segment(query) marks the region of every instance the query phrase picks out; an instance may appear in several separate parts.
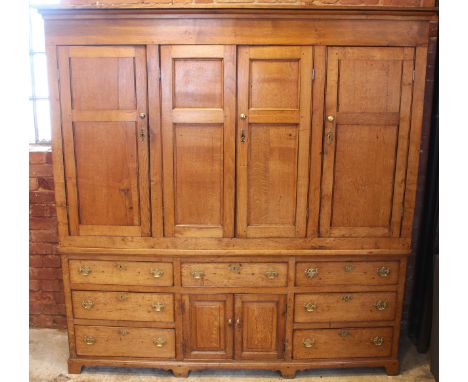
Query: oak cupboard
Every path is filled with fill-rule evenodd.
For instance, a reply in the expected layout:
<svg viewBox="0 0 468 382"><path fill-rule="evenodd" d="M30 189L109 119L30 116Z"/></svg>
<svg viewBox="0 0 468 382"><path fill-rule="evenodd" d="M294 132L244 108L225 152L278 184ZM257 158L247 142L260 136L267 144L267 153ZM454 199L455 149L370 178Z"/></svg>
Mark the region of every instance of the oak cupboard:
<svg viewBox="0 0 468 382"><path fill-rule="evenodd" d="M329 367L384 367L391 376L399 372L398 348L407 262L410 253L422 127L428 45L437 25L436 9L406 10L383 7L378 9L297 7L293 9L154 9L113 5L108 8L55 6L41 9L45 22L52 112L55 191L69 335L69 373L79 373L84 365L161 368L186 377L190 371L208 368L278 369L284 377L294 377L298 370Z"/></svg>

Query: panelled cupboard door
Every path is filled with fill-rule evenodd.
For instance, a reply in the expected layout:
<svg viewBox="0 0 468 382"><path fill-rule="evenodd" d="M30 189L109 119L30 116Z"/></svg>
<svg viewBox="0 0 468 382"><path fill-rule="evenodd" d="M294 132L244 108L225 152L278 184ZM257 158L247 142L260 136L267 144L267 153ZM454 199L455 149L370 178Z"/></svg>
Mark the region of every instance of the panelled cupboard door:
<svg viewBox="0 0 468 382"><path fill-rule="evenodd" d="M146 107L146 56L144 47L124 46L72 46L58 48L60 80L60 92L68 211L69 215L69 229L71 235L150 236L150 212L148 174L148 151Z"/></svg>
<svg viewBox="0 0 468 382"><path fill-rule="evenodd" d="M282 359L284 355L285 333L286 295L241 294L240 294L235 296L235 310L236 322L235 345L236 359L242 360L269 359Z"/></svg>
<svg viewBox="0 0 468 382"><path fill-rule="evenodd" d="M235 125L235 64L235 46L211 45L207 46L187 45L161 47L162 126L163 158L164 236L221 237L232 237L234 229Z"/></svg>
<svg viewBox="0 0 468 382"><path fill-rule="evenodd" d="M311 47L288 46L252 47L243 46L238 48L238 91L237 172L237 237L304 237L306 232L306 213L308 188L312 79L313 60Z"/></svg>
<svg viewBox="0 0 468 382"><path fill-rule="evenodd" d="M409 138L413 81L414 57L414 49L385 47L373 48L356 48L329 48L327 64L326 111L324 137L324 149L320 226L320 237L400 237Z"/></svg>
<svg viewBox="0 0 468 382"><path fill-rule="evenodd" d="M183 300L184 344L184 357L187 359L232 359L233 351L233 294L202 295L191 294L182 296Z"/></svg>

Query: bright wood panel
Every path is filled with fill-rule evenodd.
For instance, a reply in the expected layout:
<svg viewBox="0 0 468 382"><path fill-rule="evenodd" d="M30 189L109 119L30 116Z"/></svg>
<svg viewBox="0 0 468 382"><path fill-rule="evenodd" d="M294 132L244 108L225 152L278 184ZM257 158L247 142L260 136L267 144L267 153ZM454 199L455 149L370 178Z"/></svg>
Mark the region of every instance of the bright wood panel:
<svg viewBox="0 0 468 382"><path fill-rule="evenodd" d="M232 237L234 220L234 147L235 67L235 48L231 46L165 46L161 48L162 90L162 108L164 195L164 235L169 236Z"/></svg>
<svg viewBox="0 0 468 382"><path fill-rule="evenodd" d="M311 98L312 47L239 47L238 52L238 73L237 192L237 237L305 237L308 182ZM240 118L241 114L246 114L245 119Z"/></svg>
<svg viewBox="0 0 468 382"><path fill-rule="evenodd" d="M185 358L190 359L204 358L217 359L231 359L233 352L233 296L229 294L227 295L218 294L214 295L191 295L183 295L184 313L184 330Z"/></svg>
<svg viewBox="0 0 468 382"><path fill-rule="evenodd" d="M235 343L236 359L279 359L283 358L284 347L285 329L286 295L267 295L244 294L235 296L236 328Z"/></svg>
<svg viewBox="0 0 468 382"><path fill-rule="evenodd" d="M149 196L147 126L146 118L138 118L138 113L146 113L146 72L145 51L144 47L60 47L59 54L63 138L70 234L75 235L148 236L150 229L150 209Z"/></svg>
<svg viewBox="0 0 468 382"><path fill-rule="evenodd" d="M328 48L328 59L326 99L326 119L324 124L322 192L320 218L320 237L398 237L400 233L408 150L411 112L410 108L413 84L414 48Z"/></svg>

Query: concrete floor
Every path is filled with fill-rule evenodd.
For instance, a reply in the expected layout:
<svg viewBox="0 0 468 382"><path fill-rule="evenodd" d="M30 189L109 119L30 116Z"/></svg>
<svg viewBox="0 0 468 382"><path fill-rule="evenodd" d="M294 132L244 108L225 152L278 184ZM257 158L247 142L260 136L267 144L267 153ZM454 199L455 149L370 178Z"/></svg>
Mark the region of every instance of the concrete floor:
<svg viewBox="0 0 468 382"><path fill-rule="evenodd" d="M30 382L139 382L172 381L199 382L252 382L257 381L266 382L282 380L278 373L267 371L250 371L208 370L191 372L189 379L180 379L173 377L171 373L155 369L132 369L103 367L83 368L81 375L67 375L68 344L66 332L52 329L30 329ZM382 369L311 370L297 373L295 381L300 382L306 381L315 382L379 382L383 381L420 382L435 381L429 369L427 355L418 354L409 341L404 339L400 348L400 355L402 362L401 375L394 377L388 377Z"/></svg>

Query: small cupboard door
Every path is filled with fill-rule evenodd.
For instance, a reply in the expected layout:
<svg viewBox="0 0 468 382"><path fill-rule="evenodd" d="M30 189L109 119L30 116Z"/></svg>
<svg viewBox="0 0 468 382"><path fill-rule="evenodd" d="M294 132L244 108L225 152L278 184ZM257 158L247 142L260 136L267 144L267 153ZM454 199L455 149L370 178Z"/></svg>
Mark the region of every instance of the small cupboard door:
<svg viewBox="0 0 468 382"><path fill-rule="evenodd" d="M238 49L238 120L237 143L238 150L237 175L237 237L304 237L306 232L306 209L308 188L311 103L312 48L295 46L283 47L243 47Z"/></svg>
<svg viewBox="0 0 468 382"><path fill-rule="evenodd" d="M216 45L204 46L187 45L183 46L161 46L162 126L163 139L164 211L164 236L232 237L234 228L234 184L235 150L234 146L235 130L235 47Z"/></svg>
<svg viewBox="0 0 468 382"><path fill-rule="evenodd" d="M320 227L320 236L325 237L398 237L400 232L403 203L410 124L410 111L412 100L414 57L414 48L328 48L325 128L324 133L324 150Z"/></svg>
<svg viewBox="0 0 468 382"><path fill-rule="evenodd" d="M186 359L231 359L233 352L233 298L232 294L201 295L191 295L183 295L183 302L184 310L183 314L184 330L184 355Z"/></svg>
<svg viewBox="0 0 468 382"><path fill-rule="evenodd" d="M284 357L286 301L286 295L241 294L235 296L235 306L236 328L235 339L236 359L280 359Z"/></svg>
<svg viewBox="0 0 468 382"><path fill-rule="evenodd" d="M60 92L69 225L70 235L93 235L148 236L150 232L150 216L148 174L147 103L145 47L129 46L74 46L59 48Z"/></svg>

